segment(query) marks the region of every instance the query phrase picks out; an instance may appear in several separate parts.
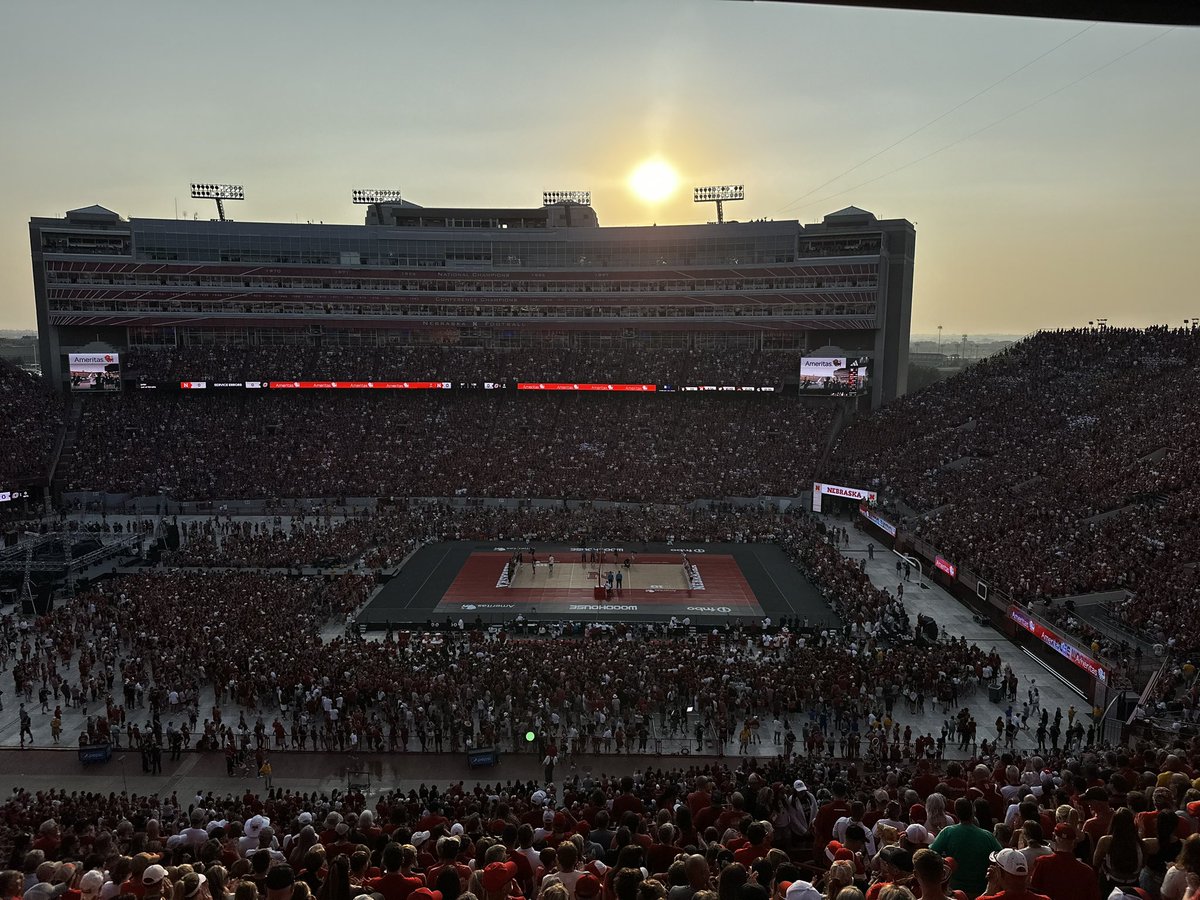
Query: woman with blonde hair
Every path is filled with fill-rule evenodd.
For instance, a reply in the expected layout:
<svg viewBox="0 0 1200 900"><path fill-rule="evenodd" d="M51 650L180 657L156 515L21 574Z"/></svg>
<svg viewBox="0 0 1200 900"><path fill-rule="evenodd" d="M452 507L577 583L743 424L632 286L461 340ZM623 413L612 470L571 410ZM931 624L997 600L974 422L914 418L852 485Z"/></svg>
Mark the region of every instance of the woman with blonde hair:
<svg viewBox="0 0 1200 900"><path fill-rule="evenodd" d="M826 876L824 896L826 900L837 900L838 895L844 888L852 886L855 873L854 864L847 860L837 860L832 863Z"/></svg>
<svg viewBox="0 0 1200 900"><path fill-rule="evenodd" d="M925 803L926 815L925 827L931 836L935 836L944 828L954 823L954 819L946 813L947 801L945 796L936 792L929 795Z"/></svg>
<svg viewBox="0 0 1200 900"><path fill-rule="evenodd" d="M1161 887L1162 900L1182 900L1188 888L1189 875L1200 878L1200 834L1192 834L1184 840L1178 856L1167 871Z"/></svg>
<svg viewBox="0 0 1200 900"><path fill-rule="evenodd" d="M227 871L223 865L211 865L204 872L207 882L208 890L212 900L228 900L229 894L226 888L227 880Z"/></svg>
<svg viewBox="0 0 1200 900"><path fill-rule="evenodd" d="M175 900L212 900L208 889L206 876L189 870L175 882L173 895Z"/></svg>

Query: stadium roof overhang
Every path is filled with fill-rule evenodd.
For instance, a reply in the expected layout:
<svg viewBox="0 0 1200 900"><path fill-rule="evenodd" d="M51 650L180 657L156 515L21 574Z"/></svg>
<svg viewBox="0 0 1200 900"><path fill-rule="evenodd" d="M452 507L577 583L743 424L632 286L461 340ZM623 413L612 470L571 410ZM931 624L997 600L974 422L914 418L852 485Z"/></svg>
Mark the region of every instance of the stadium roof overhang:
<svg viewBox="0 0 1200 900"><path fill-rule="evenodd" d="M1172 25L1200 25L1200 5L1191 0L1079 0L772 0L778 2L967 13L993 15Z"/></svg>

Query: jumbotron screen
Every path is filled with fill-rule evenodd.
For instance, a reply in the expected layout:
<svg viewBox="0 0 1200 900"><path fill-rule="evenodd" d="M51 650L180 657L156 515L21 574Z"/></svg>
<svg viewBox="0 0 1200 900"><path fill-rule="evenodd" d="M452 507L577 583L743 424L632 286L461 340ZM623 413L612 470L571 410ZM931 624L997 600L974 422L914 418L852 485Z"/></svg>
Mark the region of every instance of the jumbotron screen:
<svg viewBox="0 0 1200 900"><path fill-rule="evenodd" d="M799 385L801 394L852 395L864 392L868 386L870 361L867 357L812 357L802 358Z"/></svg>
<svg viewBox="0 0 1200 900"><path fill-rule="evenodd" d="M119 353L68 353L68 364L70 387L72 391L119 391L121 387L121 370Z"/></svg>

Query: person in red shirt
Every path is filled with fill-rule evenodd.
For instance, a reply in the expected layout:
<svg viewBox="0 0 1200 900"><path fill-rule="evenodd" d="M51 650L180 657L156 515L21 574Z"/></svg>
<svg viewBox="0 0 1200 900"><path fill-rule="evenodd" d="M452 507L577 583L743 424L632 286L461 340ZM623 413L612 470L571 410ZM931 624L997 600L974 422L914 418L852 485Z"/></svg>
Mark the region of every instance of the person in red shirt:
<svg viewBox="0 0 1200 900"><path fill-rule="evenodd" d="M1056 900L1099 900L1099 883L1095 870L1074 856L1079 834L1073 825L1064 822L1057 825L1054 830L1054 854L1040 857L1035 861L1030 880L1031 889L1048 895Z"/></svg>
<svg viewBox="0 0 1200 900"><path fill-rule="evenodd" d="M664 823L657 831L658 843L652 844L646 854L646 865L651 874L667 872L675 857L684 852L683 848L676 843L676 827L669 823Z"/></svg>
<svg viewBox="0 0 1200 900"><path fill-rule="evenodd" d="M436 847L438 861L425 872L425 884L432 888L437 884L437 879L443 870L452 869L458 874L461 891L466 892L471 875L470 867L457 861L460 845L459 838L447 836L438 839Z"/></svg>
<svg viewBox="0 0 1200 900"><path fill-rule="evenodd" d="M1090 842L1090 849L1093 853L1100 838L1107 834L1113 818L1113 812L1108 791L1101 787L1090 787L1084 793L1082 797L1085 807L1090 813L1091 817L1087 819L1082 827L1083 832Z"/></svg>
<svg viewBox="0 0 1200 900"><path fill-rule="evenodd" d="M825 846L833 838L833 826L839 818L849 813L850 807L848 800L848 789L845 783L837 781L832 786L833 799L822 806L818 811L812 827L815 846Z"/></svg>
<svg viewBox="0 0 1200 900"><path fill-rule="evenodd" d="M425 886L425 880L421 875L415 874L412 870L416 863L416 849L410 845L400 845L393 842L386 846L382 855L382 862L385 874L370 881L371 890L382 894L385 900L406 900L413 891Z"/></svg>
<svg viewBox="0 0 1200 900"><path fill-rule="evenodd" d="M441 814L441 808L436 805L432 805L428 814L418 821L417 826L418 830L432 831L439 826L449 827L449 821L445 816Z"/></svg>
<svg viewBox="0 0 1200 900"><path fill-rule="evenodd" d="M1026 856L1019 850L1008 848L991 855L992 864L988 872L988 892L977 900L1051 900L1046 896L1028 890L1029 868Z"/></svg>
<svg viewBox="0 0 1200 900"><path fill-rule="evenodd" d="M996 785L991 772L986 765L978 764L972 772L972 786L979 791L981 797L987 802L994 821L1003 821L1007 804Z"/></svg>
<svg viewBox="0 0 1200 900"><path fill-rule="evenodd" d="M948 800L953 800L965 795L968 788L968 784L962 776L962 767L956 762L952 762L946 768L946 774L945 785L947 789L944 792Z"/></svg>
<svg viewBox="0 0 1200 900"><path fill-rule="evenodd" d="M927 797L936 791L939 781L938 777L931 771L929 760L922 760L918 763L919 773L913 780L913 789L922 797Z"/></svg>
<svg viewBox="0 0 1200 900"><path fill-rule="evenodd" d="M701 810L710 805L711 801L711 791L712 783L711 779L702 778L697 781L696 790L689 794L686 799L688 807L694 817L698 815Z"/></svg>
<svg viewBox="0 0 1200 900"><path fill-rule="evenodd" d="M32 850L42 850L48 859L53 858L57 852L61 839L61 832L56 820L50 819L41 824L37 837L32 844Z"/></svg>
<svg viewBox="0 0 1200 900"><path fill-rule="evenodd" d="M767 837L766 827L760 822L753 822L747 830L748 843L734 852L734 861L748 867L755 861L765 857L772 847Z"/></svg>
<svg viewBox="0 0 1200 900"><path fill-rule="evenodd" d="M719 819L724 812L724 796L718 792L713 794L709 805L700 810L694 820L694 825L697 832L701 834L709 827L715 827Z"/></svg>
<svg viewBox="0 0 1200 900"><path fill-rule="evenodd" d="M480 881L485 893L483 900L506 900L504 898L521 895L513 893L513 881L517 874L515 864L508 862L494 862L488 864L483 870Z"/></svg>
<svg viewBox="0 0 1200 900"><path fill-rule="evenodd" d="M611 813L612 819L618 822L622 821L624 815L630 811L640 816L645 813L645 807L641 800L633 794L634 782L631 776L623 776L620 783L621 793L613 802Z"/></svg>

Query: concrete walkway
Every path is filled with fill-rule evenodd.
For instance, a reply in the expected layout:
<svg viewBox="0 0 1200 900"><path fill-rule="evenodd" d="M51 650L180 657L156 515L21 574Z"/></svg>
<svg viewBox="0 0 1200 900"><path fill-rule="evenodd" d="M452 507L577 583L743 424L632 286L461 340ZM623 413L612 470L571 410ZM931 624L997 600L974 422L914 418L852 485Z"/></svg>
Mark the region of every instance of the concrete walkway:
<svg viewBox="0 0 1200 900"><path fill-rule="evenodd" d="M1082 717L1089 714L1092 707L1084 695L1035 658L1020 648L991 626L977 622L968 608L940 587L926 579L922 588L916 571L911 571L911 581L904 583L902 601L914 626L919 613L933 618L948 637L961 637L988 650L995 649L1003 660L1018 676L1018 698L1013 710L1018 714L1031 686L1036 685L1040 694L1041 708L1049 710L1052 719L1057 708L1061 708L1065 720L1069 707L1073 705ZM895 596L900 582L896 570L897 555L875 543L874 559L868 559L867 545L874 542L861 532L855 530L852 521L825 515L824 520L831 527L846 527L849 531L849 544L842 547L842 555L857 562L865 561L867 575L876 586ZM979 736L994 741L996 716L1004 714L1009 703L992 704L984 693L963 702L971 710L979 725ZM1029 733L1019 732L1015 742L1018 750L1036 750L1035 722L1031 716ZM943 716L928 713L923 717L917 716L923 730L940 731Z"/></svg>

